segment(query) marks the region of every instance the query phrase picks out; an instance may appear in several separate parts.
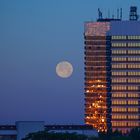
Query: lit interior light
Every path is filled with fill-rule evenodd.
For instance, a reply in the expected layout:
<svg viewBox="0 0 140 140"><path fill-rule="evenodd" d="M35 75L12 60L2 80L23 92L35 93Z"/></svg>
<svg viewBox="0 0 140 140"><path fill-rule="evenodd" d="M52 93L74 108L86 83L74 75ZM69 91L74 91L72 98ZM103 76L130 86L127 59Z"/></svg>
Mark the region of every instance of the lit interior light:
<svg viewBox="0 0 140 140"><path fill-rule="evenodd" d="M89 93L89 90L86 90L87 93Z"/></svg>

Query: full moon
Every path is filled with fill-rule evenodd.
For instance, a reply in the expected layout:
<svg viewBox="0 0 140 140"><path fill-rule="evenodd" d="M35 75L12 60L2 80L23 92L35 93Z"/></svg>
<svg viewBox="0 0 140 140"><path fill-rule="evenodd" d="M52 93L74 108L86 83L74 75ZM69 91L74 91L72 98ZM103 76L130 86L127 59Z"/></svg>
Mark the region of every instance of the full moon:
<svg viewBox="0 0 140 140"><path fill-rule="evenodd" d="M56 67L56 72L59 77L63 78L67 78L71 76L73 71L73 67L72 64L66 61L61 61L63 62L58 63Z"/></svg>

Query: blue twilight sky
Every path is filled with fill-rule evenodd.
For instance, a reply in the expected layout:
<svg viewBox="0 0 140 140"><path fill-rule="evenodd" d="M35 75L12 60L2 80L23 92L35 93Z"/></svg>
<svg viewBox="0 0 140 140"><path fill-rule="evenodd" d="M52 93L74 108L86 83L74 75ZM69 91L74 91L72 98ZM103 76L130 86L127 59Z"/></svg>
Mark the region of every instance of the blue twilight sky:
<svg viewBox="0 0 140 140"><path fill-rule="evenodd" d="M116 9L122 7L123 9L123 18L127 20L130 5L140 5L140 0L0 0L0 124L13 123L19 120L43 120L50 124L83 124L84 110L84 43L83 36L84 26L84 21L96 20L98 6L102 9L104 15L108 16L108 9L110 9L110 13L114 13L116 16ZM70 78L66 79L59 78L56 74L55 71L56 64L62 60L66 60L72 63L74 70L73 74Z"/></svg>

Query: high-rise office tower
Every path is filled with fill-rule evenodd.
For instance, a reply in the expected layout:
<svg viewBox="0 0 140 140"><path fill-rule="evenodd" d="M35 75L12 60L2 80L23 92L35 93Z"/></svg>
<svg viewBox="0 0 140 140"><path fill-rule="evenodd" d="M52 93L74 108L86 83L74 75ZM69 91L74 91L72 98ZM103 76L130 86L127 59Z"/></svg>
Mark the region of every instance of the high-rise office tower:
<svg viewBox="0 0 140 140"><path fill-rule="evenodd" d="M110 130L119 130L125 133L129 132L134 127L140 126L140 21L138 21L137 11L137 7L131 7L130 12L130 17L128 21L122 21L122 9L118 18L103 18L100 9L99 12L99 19L95 22L85 22L85 30L84 34L85 38L85 123L91 125L99 131L103 131L106 132Z"/></svg>

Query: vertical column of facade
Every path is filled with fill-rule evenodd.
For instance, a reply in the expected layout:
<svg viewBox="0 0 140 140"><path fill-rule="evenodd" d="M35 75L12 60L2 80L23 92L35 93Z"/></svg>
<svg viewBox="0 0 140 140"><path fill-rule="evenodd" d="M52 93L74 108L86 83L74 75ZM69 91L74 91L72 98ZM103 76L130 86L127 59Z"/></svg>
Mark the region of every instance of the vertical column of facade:
<svg viewBox="0 0 140 140"><path fill-rule="evenodd" d="M89 125L91 125L99 131L104 131L105 133L108 129L109 123L109 114L108 110L109 105L108 104L110 100L108 99L109 95L108 93L110 88L109 80L107 79L109 72L108 72L110 65L108 65L108 53L110 53L106 46L107 44L107 40L106 33L109 29L110 28L109 23L105 22L95 22L91 23L86 23L85 28L85 123Z"/></svg>
<svg viewBox="0 0 140 140"><path fill-rule="evenodd" d="M124 133L126 133L135 127L140 126L140 109L139 111L140 103L140 99L139 101L140 95L140 37L136 36L112 36L112 91L111 89L112 97L112 128L114 132L117 129L123 132Z"/></svg>

